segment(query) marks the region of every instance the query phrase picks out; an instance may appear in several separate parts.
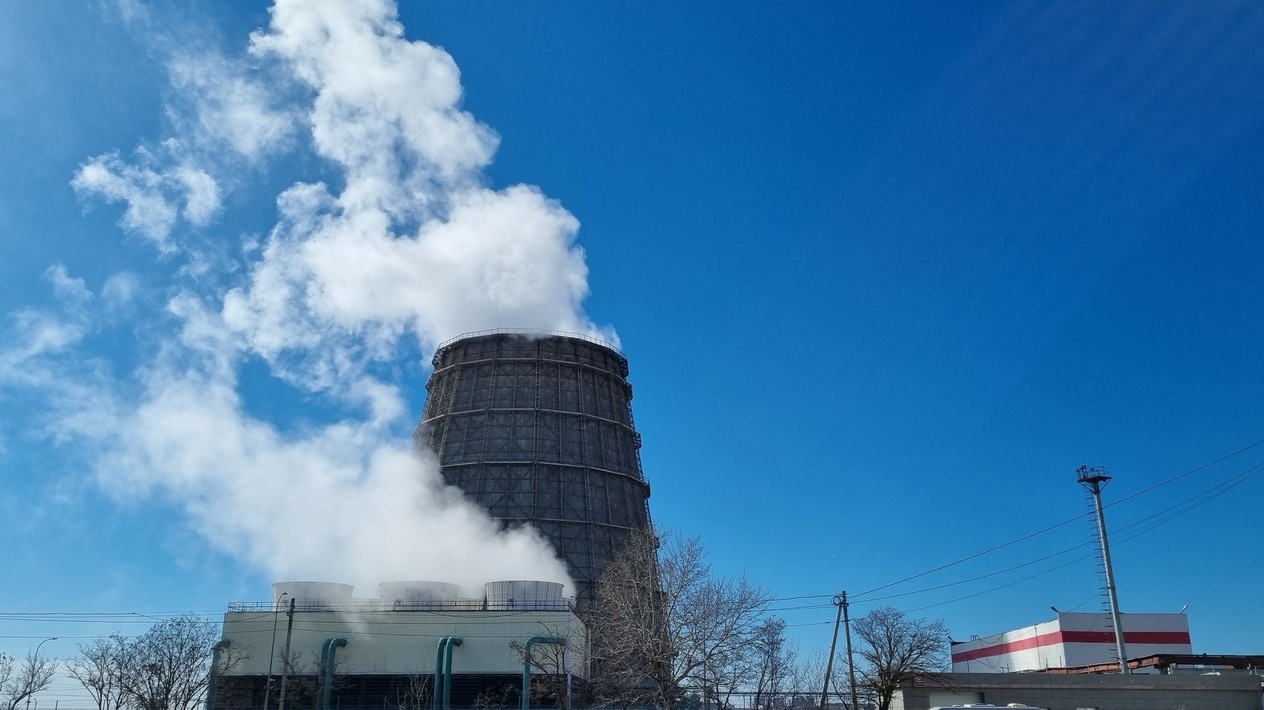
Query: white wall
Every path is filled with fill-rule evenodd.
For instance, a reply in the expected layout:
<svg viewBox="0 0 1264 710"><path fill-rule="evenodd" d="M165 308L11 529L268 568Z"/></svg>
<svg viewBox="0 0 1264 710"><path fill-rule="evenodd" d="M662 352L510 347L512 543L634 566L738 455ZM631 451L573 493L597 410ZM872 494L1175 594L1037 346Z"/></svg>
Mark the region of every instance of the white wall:
<svg viewBox="0 0 1264 710"><path fill-rule="evenodd" d="M587 677L587 634L580 620L568 611L388 611L355 613L325 611L295 612L290 653L299 667L317 668L323 644L330 638L345 638L348 644L337 649L338 674L429 674L434 672L438 640L446 636L462 637L462 645L453 649L453 673L522 673L522 655L510 646L511 640L523 645L532 636L557 636L568 639L566 661L573 675ZM267 675L270 655L274 675L280 675L287 622L286 613L260 612L229 612L224 619L224 638L230 640L230 653L246 657L224 675ZM549 653L548 647L536 645L537 654Z"/></svg>

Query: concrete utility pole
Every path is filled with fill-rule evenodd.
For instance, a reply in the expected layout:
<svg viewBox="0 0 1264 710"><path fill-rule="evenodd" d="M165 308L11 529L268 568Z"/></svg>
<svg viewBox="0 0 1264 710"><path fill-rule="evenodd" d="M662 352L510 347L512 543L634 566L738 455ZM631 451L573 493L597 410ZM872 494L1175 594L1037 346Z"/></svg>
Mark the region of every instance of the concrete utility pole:
<svg viewBox="0 0 1264 710"><path fill-rule="evenodd" d="M820 710L826 710L829 688L840 620L845 626L845 639L849 673L851 704L851 710L858 708L853 658L849 622L847 594L845 590L833 597L832 602L838 609L831 646L828 658L820 704Z"/></svg>
<svg viewBox="0 0 1264 710"><path fill-rule="evenodd" d="M850 622L849 618L847 596L845 590L841 596L841 603L843 611L843 615L846 647L848 662L850 693L852 703L851 710L858 710L859 706L858 704L854 662L850 632Z"/></svg>
<svg viewBox="0 0 1264 710"><path fill-rule="evenodd" d="M1101 501L1101 490L1111 478L1104 467L1091 467L1083 465L1077 469L1077 481L1092 493L1094 502L1105 571L1107 588L1120 665L1120 673L1131 674L1125 644L1120 612L1117 597L1103 508Z"/></svg>
<svg viewBox="0 0 1264 710"><path fill-rule="evenodd" d="M821 697L819 710L826 710L829 687L831 677L839 626L841 621L843 606L840 595L833 596L833 603L838 607L832 640L825 671L824 682Z"/></svg>
<svg viewBox="0 0 1264 710"><path fill-rule="evenodd" d="M286 639L282 657L282 661L283 665L278 710L285 710L286 693L289 670L289 663L291 642L296 599L291 596L289 608L287 611L287 626Z"/></svg>

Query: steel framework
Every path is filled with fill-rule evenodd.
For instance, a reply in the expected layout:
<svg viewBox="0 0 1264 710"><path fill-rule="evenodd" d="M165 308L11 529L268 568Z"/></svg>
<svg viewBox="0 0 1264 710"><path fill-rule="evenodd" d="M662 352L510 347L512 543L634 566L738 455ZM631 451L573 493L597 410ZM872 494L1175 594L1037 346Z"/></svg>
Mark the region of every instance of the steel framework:
<svg viewBox="0 0 1264 710"><path fill-rule="evenodd" d="M443 477L507 525L532 524L552 543L577 585L576 602L582 610L594 601L593 585L608 561L632 532L649 526L649 487L643 476L639 457L640 437L633 425L627 358L609 345L573 334L530 334L498 331L466 335L441 345L434 357L424 414L414 434L415 442L437 454Z"/></svg>

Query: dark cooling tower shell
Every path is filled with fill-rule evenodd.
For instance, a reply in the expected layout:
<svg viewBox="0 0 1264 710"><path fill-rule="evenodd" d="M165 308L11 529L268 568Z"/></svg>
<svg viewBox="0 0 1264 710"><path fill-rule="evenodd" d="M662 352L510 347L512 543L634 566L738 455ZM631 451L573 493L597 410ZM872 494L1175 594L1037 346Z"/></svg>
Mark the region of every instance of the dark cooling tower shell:
<svg viewBox="0 0 1264 710"><path fill-rule="evenodd" d="M414 435L417 443L436 453L444 479L507 524L532 524L553 544L577 584L577 600L581 609L593 601L593 582L631 531L647 528L649 487L642 474L639 456L640 438L634 428L630 405L632 395L626 358L610 346L574 335L529 335L499 332L466 335L440 346L433 359L434 371L427 385L429 394L423 418Z"/></svg>

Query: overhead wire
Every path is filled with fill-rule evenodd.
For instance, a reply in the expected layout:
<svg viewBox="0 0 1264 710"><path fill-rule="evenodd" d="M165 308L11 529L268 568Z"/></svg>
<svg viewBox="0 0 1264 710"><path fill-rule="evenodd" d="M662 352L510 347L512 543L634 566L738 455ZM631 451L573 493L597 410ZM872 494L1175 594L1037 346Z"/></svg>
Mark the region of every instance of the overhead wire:
<svg viewBox="0 0 1264 710"><path fill-rule="evenodd" d="M852 598L851 602L863 604L938 590L1000 575L1062 555L1094 543L1085 542L1059 552L969 579L878 597L871 597L874 593L943 571L1050 532L1094 515L1090 511L1020 537L953 561L859 593ZM1162 525L1202 505L1264 471L1264 463L1257 464L1210 488L1164 509L1120 528L1120 532L1167 514L1171 515L1119 540L1120 545ZM1104 507L1113 507L1164 487L1251 450L1264 445L1264 438L1115 501ZM1088 555L1027 577L973 594L921 608L929 608L970 598L1008 587L1057 570L1092 556ZM803 595L774 599L778 601L829 597L833 595ZM781 611L818 608L830 608L832 603L777 609Z"/></svg>
<svg viewBox="0 0 1264 710"><path fill-rule="evenodd" d="M878 592L949 569L1048 533L1093 515L1087 512L1014 539L921 572L869 589L852 597L852 603L865 604L950 588L998 576L1067 554L1093 543L1085 542L1060 551L978 576L923 588L879 596L871 596ZM221 610L210 612L200 611L112 612L0 612L0 621L16 621L81 624L140 624L188 615L219 615ZM1224 481L1164 509L1119 528L1119 534L1150 521L1155 522L1117 539L1123 544L1193 510L1263 472L1264 463L1256 464ZM1112 502L1105 507L1114 507L1174 483L1264 444L1262 439L1196 467ZM960 597L910 610L915 611L949 604L1001 590L1057 570L1092 556L1086 555L1026 577ZM774 612L797 611L832 608L833 604L828 601L823 603L769 608ZM833 599L833 593L788 596L769 599L772 603L818 599ZM62 636L62 638L95 639L107 636ZM808 622L789 626L806 626L826 624L832 622ZM37 638L33 636L11 635L0 638L16 639ZM276 614L276 610L258 612L261 617Z"/></svg>

